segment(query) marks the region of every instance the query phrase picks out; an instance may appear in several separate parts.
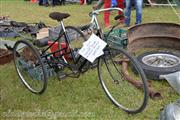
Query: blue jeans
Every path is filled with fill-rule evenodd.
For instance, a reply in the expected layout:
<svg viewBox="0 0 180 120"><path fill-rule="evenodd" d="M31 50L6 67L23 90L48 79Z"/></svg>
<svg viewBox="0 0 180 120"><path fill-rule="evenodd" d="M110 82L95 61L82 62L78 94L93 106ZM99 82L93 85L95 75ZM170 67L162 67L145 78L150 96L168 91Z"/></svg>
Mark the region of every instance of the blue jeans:
<svg viewBox="0 0 180 120"><path fill-rule="evenodd" d="M39 5L47 4L48 2L48 0L39 0Z"/></svg>
<svg viewBox="0 0 180 120"><path fill-rule="evenodd" d="M48 0L43 0L43 4L48 4Z"/></svg>
<svg viewBox="0 0 180 120"><path fill-rule="evenodd" d="M134 24L140 24L142 21L142 8L143 0L134 0L136 11L136 23ZM125 16L125 24L129 26L130 24L131 11L133 0L126 0Z"/></svg>

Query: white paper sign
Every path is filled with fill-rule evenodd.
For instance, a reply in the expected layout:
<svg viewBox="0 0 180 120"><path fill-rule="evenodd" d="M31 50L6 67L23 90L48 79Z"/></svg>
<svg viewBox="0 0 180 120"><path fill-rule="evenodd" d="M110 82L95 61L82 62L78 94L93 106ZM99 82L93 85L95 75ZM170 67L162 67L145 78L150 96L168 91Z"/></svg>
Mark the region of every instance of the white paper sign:
<svg viewBox="0 0 180 120"><path fill-rule="evenodd" d="M83 43L83 47L79 50L79 54L88 60L88 61L93 62L95 59L104 54L103 51L103 50L107 44L106 42L105 42L97 36L94 34L92 34L89 39L85 42Z"/></svg>

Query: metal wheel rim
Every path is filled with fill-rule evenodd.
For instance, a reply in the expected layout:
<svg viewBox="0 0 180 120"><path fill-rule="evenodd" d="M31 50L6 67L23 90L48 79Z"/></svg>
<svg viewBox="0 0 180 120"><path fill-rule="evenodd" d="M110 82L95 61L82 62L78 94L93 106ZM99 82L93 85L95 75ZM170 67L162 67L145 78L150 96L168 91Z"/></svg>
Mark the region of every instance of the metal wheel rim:
<svg viewBox="0 0 180 120"><path fill-rule="evenodd" d="M180 58L174 55L165 53L158 53L156 54L151 54L144 57L143 56L142 62L147 65L149 66L163 68L173 67L178 65L179 63L180 65Z"/></svg>
<svg viewBox="0 0 180 120"><path fill-rule="evenodd" d="M16 53L13 53L14 59L15 68L20 78L23 83L31 92L36 93L41 93L41 92L43 88L45 83L43 81L41 88L39 89L33 89L35 88L31 87L31 83L30 85L24 78L24 75L19 71L21 71L17 63L17 60ZM27 46L24 45L23 47L22 47L18 49L18 46L19 44L13 49L18 50L22 49ZM20 43L22 44L26 44L28 46L26 43ZM34 54L37 56L38 56L35 52Z"/></svg>

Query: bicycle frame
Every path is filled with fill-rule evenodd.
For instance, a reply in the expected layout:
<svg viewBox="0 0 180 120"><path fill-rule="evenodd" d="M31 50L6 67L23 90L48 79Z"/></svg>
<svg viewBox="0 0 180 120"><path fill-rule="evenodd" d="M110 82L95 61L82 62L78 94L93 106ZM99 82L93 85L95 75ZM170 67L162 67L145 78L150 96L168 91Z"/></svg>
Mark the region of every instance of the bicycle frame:
<svg viewBox="0 0 180 120"><path fill-rule="evenodd" d="M80 73L82 73L89 69L91 63L80 55L76 56L75 52L80 48L78 47L73 48L73 43L68 33L68 29L74 30L76 33L74 34L79 34L84 39L77 39L82 43L85 39L83 34L76 28L72 26L66 27L64 25L61 17L62 13L56 14L60 16L57 20L61 20L60 24L62 28L57 39L53 42L46 48L39 51L30 43L28 41L24 40L17 41L13 49L13 53L15 68L19 77L24 85L33 93L38 94L42 94L45 90L47 86L47 79L55 73L61 79L65 77L79 77ZM148 94L147 84L145 75L138 61L132 57L129 53L124 50L120 48L115 47L111 47L111 45L105 45L103 50L104 54L97 57L98 63L96 65L96 62L92 63L92 67L97 66L97 70L100 83L106 95L111 101L114 105L128 113L136 114L144 110L147 104ZM107 9L96 10L91 13L92 17L90 24L93 30L97 30L96 34L103 40L103 34L99 25L96 17L100 12L114 10L123 10L119 8L109 8ZM47 52L57 41L60 49L50 53ZM137 100L125 98L125 100L118 99L123 96L129 96L136 96ZM134 85L134 80L132 81L131 75L129 78L130 72L135 78L135 83L139 83L141 86ZM71 55L72 61L66 61L66 55ZM60 48L61 39L67 46ZM19 51L17 48L23 44L25 48ZM131 65L132 70L128 72L128 64ZM136 88L143 90L143 93L139 93L135 94L135 92L140 92ZM65 14L64 19L67 18L68 14ZM55 20L56 16L51 17ZM134 75L133 74L134 69L136 71ZM128 91L126 89L132 86ZM101 54L102 51L96 53ZM90 54L95 52L93 50ZM126 99L131 101L129 103ZM61 37L64 35L63 40ZM103 42L99 40L98 42ZM79 42L75 41L76 42L79 44ZM59 53L57 57L57 53ZM63 68L69 68L67 69ZM50 71L47 70L50 69Z"/></svg>
<svg viewBox="0 0 180 120"><path fill-rule="evenodd" d="M48 57L49 56L53 55L55 58L55 54L57 53L60 53L61 51L65 51L70 47L69 40L70 42L69 37L67 34L67 32L64 25L63 20L62 22L61 20L60 25L62 28L60 31L58 38L46 48L43 50L42 49L42 53L41 57L44 58L46 58L47 61ZM79 56L76 60L75 57L73 50L69 49L70 51L65 53L61 53L58 57L62 58L60 57L62 57L64 61L59 62L61 63L61 64L70 68L71 68L72 65L68 63L64 57L66 55L70 54L72 58L73 64L74 65L76 66L78 71L81 71L85 64L86 64L87 60L84 60L80 66L81 67L77 67L78 61L79 63L80 58L82 58L82 56ZM46 54L45 55L46 51L48 51L57 41L59 45L60 44L59 41L59 40L64 34L66 46L65 48L62 48L53 52Z"/></svg>
<svg viewBox="0 0 180 120"><path fill-rule="evenodd" d="M62 61L57 61L61 64L66 67L73 68L75 66L77 71L79 72L83 71L82 70L86 63L87 65L88 60L84 59L85 60L81 61L80 66L77 66L77 65L82 57L81 55L76 58L75 59L75 55L73 51L74 50L69 49L69 50L67 49L70 47L71 49L70 43L70 39L68 35L67 34L66 28L65 27L63 21L60 21L60 25L62 29L60 31L58 38L46 48L41 51L41 58L45 58L46 61L50 66L51 62L53 63L53 61L52 61L48 61L48 57L52 55L54 56L53 59L55 58L55 59L57 58L55 54L57 53L61 53L57 56L61 59L62 57ZM90 27L95 30L97 30L97 31L96 35L100 37L102 40L103 38L102 32L97 19L97 15L102 12L107 11L117 10L118 11L124 11L120 8L109 8L105 9L95 10L89 15L91 16ZM54 43L58 42L60 45L59 40L64 34L66 47L64 48L62 48L50 53L47 53L48 50L56 44ZM72 59L72 64L69 64L66 60L64 56L70 54ZM61 51L66 51L66 52L65 53ZM59 65L55 66L56 67ZM67 50L69 51L67 52Z"/></svg>
<svg viewBox="0 0 180 120"><path fill-rule="evenodd" d="M69 38L67 34L67 32L64 25L63 21L61 21L60 24L62 28L62 32L61 29L58 37L51 45L50 43L50 46L46 48L46 49L41 52L44 53L49 49L57 42L59 42L59 40L64 34L65 38L65 41L68 47L69 45ZM51 54L55 55L55 53L57 53L63 50L67 49L68 48L63 48L54 52L50 53ZM74 62L75 62L75 58L74 53L73 55L71 49L70 51L71 55Z"/></svg>

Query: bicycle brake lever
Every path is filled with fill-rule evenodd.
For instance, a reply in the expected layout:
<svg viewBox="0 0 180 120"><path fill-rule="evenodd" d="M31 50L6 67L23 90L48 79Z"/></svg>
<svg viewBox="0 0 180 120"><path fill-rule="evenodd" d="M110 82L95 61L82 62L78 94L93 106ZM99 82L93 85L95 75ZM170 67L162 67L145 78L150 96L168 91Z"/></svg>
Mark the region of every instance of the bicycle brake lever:
<svg viewBox="0 0 180 120"><path fill-rule="evenodd" d="M116 16L115 15L114 20L118 20L122 18L123 19L124 18L124 14L120 14Z"/></svg>

